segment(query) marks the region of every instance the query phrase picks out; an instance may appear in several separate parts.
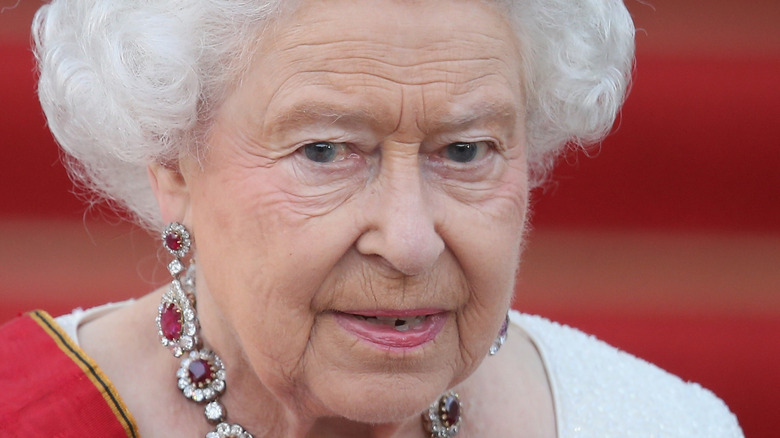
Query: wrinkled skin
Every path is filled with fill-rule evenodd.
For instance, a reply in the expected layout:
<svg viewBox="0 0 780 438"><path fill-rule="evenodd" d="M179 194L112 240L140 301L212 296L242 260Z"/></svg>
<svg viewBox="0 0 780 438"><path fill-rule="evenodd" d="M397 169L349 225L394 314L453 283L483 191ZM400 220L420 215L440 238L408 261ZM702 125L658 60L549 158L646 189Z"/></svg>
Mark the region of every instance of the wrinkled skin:
<svg viewBox="0 0 780 438"><path fill-rule="evenodd" d="M443 391L467 380L481 364L510 304L523 239L528 193L521 60L517 39L499 11L481 2L409 2L328 0L309 3L268 30L244 79L235 86L218 112L203 158L183 157L178 167L151 166L152 179L165 221L183 221L194 235L198 272L198 293L203 335L229 367L227 404L253 401L231 411L230 419L254 430L273 417L281 437L339 430L340 422L387 423L374 429L376 435L419 429L419 414ZM433 341L405 353L386 351L355 338L336 322L333 311L434 308L447 314L446 324ZM263 405L264 420L254 415L254 404Z"/></svg>

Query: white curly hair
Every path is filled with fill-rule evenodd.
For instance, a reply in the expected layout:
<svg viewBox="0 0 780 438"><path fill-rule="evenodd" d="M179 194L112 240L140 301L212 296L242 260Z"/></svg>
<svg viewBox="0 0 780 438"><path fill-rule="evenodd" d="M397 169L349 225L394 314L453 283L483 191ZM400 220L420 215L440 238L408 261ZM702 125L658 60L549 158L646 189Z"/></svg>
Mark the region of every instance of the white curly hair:
<svg viewBox="0 0 780 438"><path fill-rule="evenodd" d="M152 162L167 162L201 144L211 119L231 83L240 79L265 26L303 0L55 0L38 10L32 27L39 70L38 94L52 132L65 153L70 175L100 197L127 209L142 226L158 230L162 220L147 177L146 168ZM582 146L600 141L609 131L624 100L630 81L634 50L634 25L621 0L492 0L506 10L523 46L529 163L533 185L541 184L556 158L567 145Z"/></svg>

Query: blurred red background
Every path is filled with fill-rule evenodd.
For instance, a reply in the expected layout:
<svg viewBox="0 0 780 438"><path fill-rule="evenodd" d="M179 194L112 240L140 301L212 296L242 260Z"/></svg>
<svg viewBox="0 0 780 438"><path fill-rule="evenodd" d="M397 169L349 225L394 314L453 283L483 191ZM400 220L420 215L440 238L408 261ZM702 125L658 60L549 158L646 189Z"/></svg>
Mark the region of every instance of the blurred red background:
<svg viewBox="0 0 780 438"><path fill-rule="evenodd" d="M626 1L639 29L636 73L633 89L613 135L588 156L569 154L559 165L550 184L535 194L532 232L518 282L515 307L575 326L688 379L699 382L721 396L737 415L748 437L775 437L780 424L780 265L780 9L777 0L737 1L658 0L650 2ZM106 208L96 207L85 213L84 203L75 196L34 94L34 68L29 46L29 23L39 1L0 1L0 189L0 323L23 311L41 307L55 314L143 294L166 281L164 265L158 260L157 243L145 232L123 222Z"/></svg>

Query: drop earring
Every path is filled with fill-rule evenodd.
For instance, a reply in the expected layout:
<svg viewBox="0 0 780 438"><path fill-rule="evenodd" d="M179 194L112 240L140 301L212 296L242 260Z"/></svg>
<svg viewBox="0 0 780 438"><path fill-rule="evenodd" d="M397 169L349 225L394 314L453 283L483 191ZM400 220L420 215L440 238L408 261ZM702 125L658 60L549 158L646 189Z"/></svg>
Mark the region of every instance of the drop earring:
<svg viewBox="0 0 780 438"><path fill-rule="evenodd" d="M489 355L492 356L498 353L498 352L504 344L506 340L507 336L509 317L508 312L497 336L490 347L489 351Z"/></svg>
<svg viewBox="0 0 780 438"><path fill-rule="evenodd" d="M185 266L182 260L189 252L191 245L190 234L182 224L174 222L165 227L162 234L163 247L175 257L167 266L169 271L173 278L168 290L163 294L156 320L161 343L172 351L175 357L179 357L199 346L200 342L198 337L199 325L195 308L195 296L192 290L186 291L180 279L181 275L185 270Z"/></svg>
<svg viewBox="0 0 780 438"><path fill-rule="evenodd" d="M216 353L202 346L202 341L199 335L200 328L196 310L195 281L195 264L190 262L190 267L185 269L184 259L191 249L191 237L187 229L180 223L174 222L165 227L161 235L163 247L176 258L168 264L168 269L173 278L168 290L163 294L158 310L156 321L161 344L170 349L175 357L182 357L176 376L178 387L185 397L197 403L205 403L205 416L209 422L216 425L214 430L206 434L206 438L253 438L240 425L226 423L227 411L218 399L226 389L226 373L224 364Z"/></svg>

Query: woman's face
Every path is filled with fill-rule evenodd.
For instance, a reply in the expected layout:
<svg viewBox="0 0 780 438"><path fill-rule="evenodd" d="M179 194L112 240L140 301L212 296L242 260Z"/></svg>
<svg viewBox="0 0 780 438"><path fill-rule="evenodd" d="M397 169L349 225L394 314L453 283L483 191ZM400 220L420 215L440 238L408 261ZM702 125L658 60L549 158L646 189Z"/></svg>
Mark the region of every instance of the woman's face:
<svg viewBox="0 0 780 438"><path fill-rule="evenodd" d="M205 336L225 329L260 382L276 396L318 413L333 413L362 421L390 421L418 413L443 391L466 378L485 357L508 309L520 256L527 205L527 182L522 81L517 40L499 12L478 1L434 1L416 2L330 0L311 2L267 30L244 79L235 86L219 111L209 138L209 149L199 163L187 158L182 164L187 209L184 220L194 234L199 270L198 293L214 299L217 309L201 308Z"/></svg>

